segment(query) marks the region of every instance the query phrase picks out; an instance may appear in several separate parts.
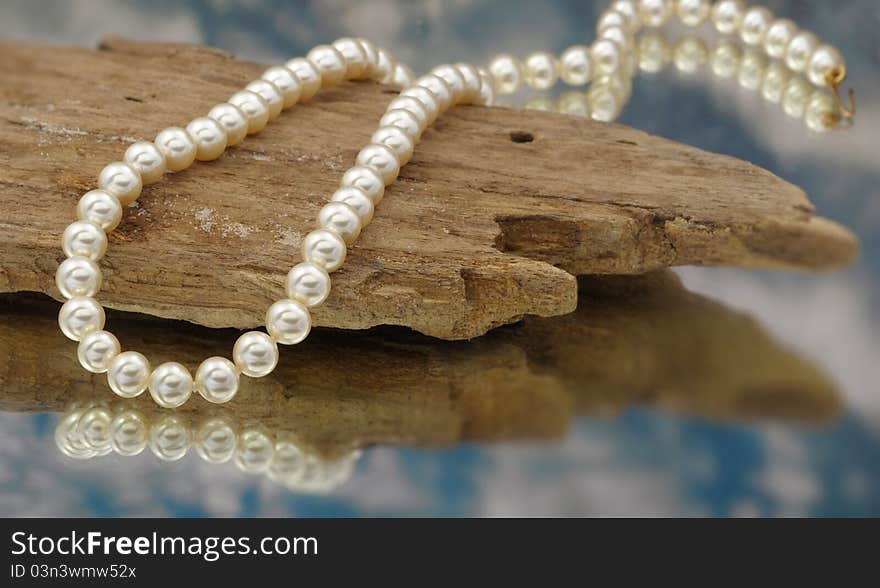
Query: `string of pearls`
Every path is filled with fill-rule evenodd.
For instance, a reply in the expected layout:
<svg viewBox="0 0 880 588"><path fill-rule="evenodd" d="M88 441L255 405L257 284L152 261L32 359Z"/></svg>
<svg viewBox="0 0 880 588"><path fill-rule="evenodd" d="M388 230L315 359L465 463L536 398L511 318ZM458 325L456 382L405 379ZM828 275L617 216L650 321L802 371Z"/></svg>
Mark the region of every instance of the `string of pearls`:
<svg viewBox="0 0 880 588"><path fill-rule="evenodd" d="M550 88L560 78L568 84L584 85L594 78L609 78L634 59L632 35L643 26L658 27L676 13L685 25L696 26L709 18L722 34L738 32L747 44L762 45L769 56L783 56L791 70L805 71L817 86L823 79L842 80L845 70L840 54L787 21L774 20L767 9L745 7L739 0L722 0L712 5L708 1L616 0L598 21L599 38L591 45L568 48L558 60L548 53L532 53L522 64L510 55L497 56L486 69L467 64L441 65L418 79L386 50L364 39L347 38L313 48L306 56L266 70L261 77L186 126L163 129L152 142L138 141L127 149L121 161L108 164L98 175L98 189L86 193L77 204L77 220L65 229L61 244L66 257L56 272L56 286L66 301L59 312L59 324L64 335L79 343L78 358L83 367L92 373L106 373L111 390L123 398L133 398L148 390L158 405L172 409L185 403L195 391L211 403L227 403L238 392L240 376L261 377L271 373L279 360L278 345L293 345L305 340L311 328L310 309L324 303L331 290L330 274L343 266L348 248L370 221L386 189L409 159L423 131L444 111L456 104L493 105L496 92L507 95L520 87L523 81L538 89ZM340 186L319 213L317 227L302 240L302 261L287 273L286 297L273 304L266 313L266 332L255 330L242 334L232 348L232 358L208 357L193 374L181 363L167 362L153 368L147 358L134 350L123 351L117 338L104 328L105 312L95 298L103 282L98 263L106 253L109 233L121 222L123 208L139 198L144 185L158 181L167 172L180 172L197 161L215 160L228 148L259 132L285 109L311 98L321 88L366 78L401 88L400 94L391 101L369 143L357 154L356 165L342 175Z"/></svg>

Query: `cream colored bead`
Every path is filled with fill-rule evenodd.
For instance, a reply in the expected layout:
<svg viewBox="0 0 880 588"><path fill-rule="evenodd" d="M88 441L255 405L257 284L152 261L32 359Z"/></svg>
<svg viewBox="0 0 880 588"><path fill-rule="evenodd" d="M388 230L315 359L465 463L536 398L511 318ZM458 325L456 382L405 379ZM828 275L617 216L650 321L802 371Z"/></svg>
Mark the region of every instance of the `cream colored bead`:
<svg viewBox="0 0 880 588"><path fill-rule="evenodd" d="M796 72L802 72L806 70L809 64L813 54L819 45L819 41L815 35L807 31L801 31L794 36L789 43L786 51L785 58L786 65L792 70Z"/></svg>
<svg viewBox="0 0 880 588"><path fill-rule="evenodd" d="M110 424L110 437L112 449L118 454L124 456L132 456L139 455L146 447L149 435L149 424L146 417L139 411L132 409L126 409L114 416Z"/></svg>
<svg viewBox="0 0 880 588"><path fill-rule="evenodd" d="M424 105L418 100L410 96L398 96L391 101L388 106L386 112L399 109L409 110L418 120L422 131L428 125L429 115Z"/></svg>
<svg viewBox="0 0 880 588"><path fill-rule="evenodd" d="M821 45L816 49L811 58L806 71L809 79L814 85L821 86L826 86L825 77L827 72L836 68L840 68L845 67L843 58L840 52L835 48L829 45Z"/></svg>
<svg viewBox="0 0 880 588"><path fill-rule="evenodd" d="M400 163L395 153L388 146L372 143L362 149L358 154L356 160L357 164L375 169L382 177L386 185L390 184L397 176L400 170Z"/></svg>
<svg viewBox="0 0 880 588"><path fill-rule="evenodd" d="M581 91L569 91L562 94L559 99L557 104L557 108L560 113L587 118L589 115L589 105L586 98L586 94Z"/></svg>
<svg viewBox="0 0 880 588"><path fill-rule="evenodd" d="M261 75L261 79L265 80L273 84L281 94L283 101L282 105L284 109L289 108L296 104L300 98L302 90L302 84L295 74L288 68L281 66L275 66L268 69Z"/></svg>
<svg viewBox="0 0 880 588"><path fill-rule="evenodd" d="M587 93L587 98L590 110L591 119L607 122L613 121L618 116L623 105L621 97L606 84L601 80L597 80L590 88Z"/></svg>
<svg viewBox="0 0 880 588"><path fill-rule="evenodd" d="M746 10L743 16L740 26L740 37L746 44L753 45L759 45L763 43L766 34L773 21L773 15L768 8L760 6L755 6Z"/></svg>
<svg viewBox="0 0 880 588"><path fill-rule="evenodd" d="M100 289L102 281L101 271L95 262L85 257L74 257L63 260L56 272L56 285L64 298L71 298L77 296L95 296Z"/></svg>
<svg viewBox="0 0 880 588"><path fill-rule="evenodd" d="M208 117L199 117L190 122L186 128L187 133L189 134L196 146L196 154L195 158L200 161L210 161L216 159L222 155L227 146L227 135L223 127L215 119Z"/></svg>
<svg viewBox="0 0 880 588"><path fill-rule="evenodd" d="M77 215L79 219L93 222L99 225L104 231L109 232L116 228L120 222L122 217L122 206L118 199L110 193L103 190L91 190L82 196L79 201L77 207Z"/></svg>
<svg viewBox="0 0 880 588"><path fill-rule="evenodd" d="M147 389L150 379L150 365L146 357L136 351L125 351L114 357L110 364L108 371L108 382L114 393L125 398L132 398L140 395Z"/></svg>
<svg viewBox="0 0 880 588"><path fill-rule="evenodd" d="M523 73L525 82L531 87L540 90L546 90L554 86L559 76L559 68L556 59L552 54L545 52L533 52L523 60Z"/></svg>
<svg viewBox="0 0 880 588"><path fill-rule="evenodd" d="M431 70L431 73L439 77L445 81L452 91L454 98L454 103L467 101L469 97L467 93L473 90L467 87L467 83L461 70L453 65L446 64L438 66Z"/></svg>
<svg viewBox="0 0 880 588"><path fill-rule="evenodd" d="M411 69L405 65L398 62L395 66L394 73L391 80L391 85L399 89L405 88L411 85L414 81L415 77Z"/></svg>
<svg viewBox="0 0 880 588"><path fill-rule="evenodd" d="M322 83L321 74L313 64L308 60L304 58L295 58L285 63L285 67L293 72L301 84L301 89L300 100L305 101L310 99L320 90Z"/></svg>
<svg viewBox="0 0 880 588"><path fill-rule="evenodd" d="M269 106L265 99L257 93L247 90L242 90L231 96L228 102L240 109L247 119L248 123L247 134L254 134L263 130L269 121Z"/></svg>
<svg viewBox="0 0 880 588"><path fill-rule="evenodd" d="M110 435L110 428L113 416L109 409L103 406L93 406L85 411L81 417L77 427L77 432L81 435L82 441L88 448L96 452L97 455L106 455L112 451L112 447Z"/></svg>
<svg viewBox="0 0 880 588"><path fill-rule="evenodd" d="M757 90L761 85L763 81L767 64L767 60L763 53L753 49L746 51L743 56L738 73L738 82L744 88L751 90Z"/></svg>
<svg viewBox="0 0 880 588"><path fill-rule="evenodd" d="M103 309L94 298L86 296L76 296L66 301L62 306L59 312L58 321L60 327L65 336L74 341L80 341L86 334L103 329L105 322L105 314Z"/></svg>
<svg viewBox="0 0 880 588"><path fill-rule="evenodd" d="M807 101L804 116L804 120L808 128L816 132L827 132L832 128L829 123L832 118L838 111L837 104L829 92L820 89L815 91Z"/></svg>
<svg viewBox="0 0 880 588"><path fill-rule="evenodd" d="M304 261L317 265L328 272L332 272L342 266L346 257L347 249L345 242L336 232L325 229L317 229L309 233L303 241L302 252Z"/></svg>
<svg viewBox="0 0 880 588"><path fill-rule="evenodd" d="M370 142L387 146L394 152L402 166L409 162L414 152L414 142L407 134L400 129L394 126L380 126L371 137Z"/></svg>
<svg viewBox="0 0 880 588"><path fill-rule="evenodd" d="M179 416L173 413L164 415L154 422L150 429L149 446L152 453L158 458L164 461L177 461L185 456L192 442L190 429L186 422Z"/></svg>
<svg viewBox="0 0 880 588"><path fill-rule="evenodd" d="M369 77L369 65L364 47L355 39L351 38L341 38L333 42L332 45L342 56L344 60L346 68L346 79L364 79Z"/></svg>
<svg viewBox="0 0 880 588"><path fill-rule="evenodd" d="M482 84L482 78L477 68L472 65L464 63L456 63L453 67L460 73L464 81L464 87L462 96L459 102L465 104L472 104L479 103L481 98Z"/></svg>
<svg viewBox="0 0 880 588"><path fill-rule="evenodd" d="M708 49L705 43L701 38L687 36L679 40L673 48L673 62L678 70L684 73L695 73L708 59Z"/></svg>
<svg viewBox="0 0 880 588"><path fill-rule="evenodd" d="M235 105L228 103L222 103L214 106L208 114L208 117L216 121L223 129L226 133L227 147L229 147L240 144L245 138L247 134L249 124L246 115Z"/></svg>
<svg viewBox="0 0 880 588"><path fill-rule="evenodd" d="M441 110L446 110L455 103L456 97L448 83L442 78L434 74L429 74L416 80L415 85L423 88L429 91L435 98L438 105Z"/></svg>
<svg viewBox="0 0 880 588"><path fill-rule="evenodd" d="M355 210L347 204L340 202L330 202L321 209L318 216L318 223L319 227L329 229L335 232L348 244L354 243L360 233L362 226L360 218Z"/></svg>
<svg viewBox="0 0 880 588"><path fill-rule="evenodd" d="M292 438L283 438L275 441L274 453L268 471L268 477L273 480L282 484L291 482L298 479L302 475L306 468L306 456L303 451Z"/></svg>
<svg viewBox="0 0 880 588"><path fill-rule="evenodd" d="M307 58L321 74L322 86L327 87L337 85L345 79L347 69L345 59L340 52L330 45L319 45L309 51Z"/></svg>
<svg viewBox="0 0 880 588"><path fill-rule="evenodd" d="M269 121L275 120L282 112L284 105L284 98L279 88L271 82L264 79L259 79L251 82L246 85L245 89L255 93L262 97L265 101L269 110Z"/></svg>
<svg viewBox="0 0 880 588"><path fill-rule="evenodd" d="M763 44L765 50L770 57L780 59L785 57L789 44L799 30L796 24L790 20L786 19L776 19L768 28L765 34Z"/></svg>
<svg viewBox="0 0 880 588"><path fill-rule="evenodd" d="M159 365L152 373L149 382L149 392L156 403L164 408L176 408L182 405L190 398L193 388L193 379L188 369L180 363L174 362L167 362Z"/></svg>
<svg viewBox="0 0 880 588"><path fill-rule="evenodd" d="M377 50L377 62L374 68L375 72L375 78L382 83L387 84L392 82L394 77L397 62L392 56L390 52L383 48L379 47Z"/></svg>
<svg viewBox="0 0 880 588"><path fill-rule="evenodd" d="M234 462L239 469L248 473L259 473L267 470L271 462L274 452L274 444L271 438L264 432L258 428L249 428L242 431L238 436L234 458Z"/></svg>
<svg viewBox="0 0 880 588"><path fill-rule="evenodd" d="M422 104L427 115L427 121L429 125L434 122L441 112L441 107L439 102L432 92L422 86L412 85L401 91L398 97L411 97L416 99Z"/></svg>
<svg viewBox="0 0 880 588"><path fill-rule="evenodd" d="M154 142L165 158L167 170L173 172L181 171L189 167L194 162L196 154L196 147L194 142L185 129L178 127L169 127L159 132Z"/></svg>
<svg viewBox="0 0 880 588"><path fill-rule="evenodd" d="M601 14L597 22L596 29L597 35L605 29L611 27L618 27L623 28L629 31L629 19L623 14L615 10L607 10Z"/></svg>
<svg viewBox="0 0 880 588"><path fill-rule="evenodd" d="M645 26L650 27L660 27L667 23L674 12L674 7L673 0L639 0L639 15L641 23Z"/></svg>
<svg viewBox="0 0 880 588"><path fill-rule="evenodd" d="M648 32L640 36L638 40L638 66L640 70L649 73L658 73L664 69L671 59L671 51L669 46L664 37L656 33Z"/></svg>
<svg viewBox="0 0 880 588"><path fill-rule="evenodd" d="M729 40L723 40L712 51L710 59L712 69L714 74L721 78L729 78L734 75L739 71L740 64L742 57L742 50L737 43Z"/></svg>
<svg viewBox="0 0 880 588"><path fill-rule="evenodd" d="M327 298L331 290L331 282L329 274L321 267L312 263L304 262L293 267L287 275L286 286L287 295L291 299L296 300L310 308L321 305Z"/></svg>
<svg viewBox="0 0 880 588"><path fill-rule="evenodd" d="M78 220L67 226L63 234L62 245L64 253L69 257L86 257L94 261L100 260L105 254L107 247L107 236L103 229L94 222L86 220Z"/></svg>
<svg viewBox="0 0 880 588"><path fill-rule="evenodd" d="M355 187L345 187L336 191L331 198L331 202L341 202L351 207L358 215L360 219L362 228L371 222L374 214L374 206L373 202L364 191Z"/></svg>
<svg viewBox="0 0 880 588"><path fill-rule="evenodd" d="M372 201L375 206L382 200L385 189L384 181L381 175L373 168L364 166L355 166L346 171L342 178L340 183L341 187L354 187L359 189L365 193Z"/></svg>
<svg viewBox="0 0 880 588"><path fill-rule="evenodd" d="M711 0L676 0L675 5L676 13L681 23L688 27L697 27L703 24L709 17L711 10Z"/></svg>
<svg viewBox="0 0 880 588"><path fill-rule="evenodd" d="M239 385L239 371L233 362L225 358L215 356L204 360L198 367L194 380L194 389L206 400L213 403L225 403L230 401L237 393Z"/></svg>
<svg viewBox="0 0 880 588"><path fill-rule="evenodd" d="M75 459L88 459L98 455L95 451L86 446L78 429L78 424L86 410L84 407L77 407L68 411L59 422L54 431L54 439L57 447L65 456Z"/></svg>
<svg viewBox="0 0 880 588"><path fill-rule="evenodd" d="M599 34L599 38L610 40L616 43L624 55L631 51L633 40L623 28L617 27L608 27Z"/></svg>
<svg viewBox="0 0 880 588"><path fill-rule="evenodd" d="M720 0L712 7L711 17L712 23L719 32L723 34L732 34L738 31L746 8L744 3L740 0Z"/></svg>
<svg viewBox="0 0 880 588"><path fill-rule="evenodd" d="M235 430L226 418L219 417L208 419L201 423L195 433L194 445L199 456L206 462L218 464L228 462L233 456L237 443L237 436Z"/></svg>
<svg viewBox="0 0 880 588"><path fill-rule="evenodd" d="M581 86L586 84L592 79L592 60L589 47L582 45L579 45L570 47L564 51L560 57L560 77L567 84L574 86Z"/></svg>
<svg viewBox="0 0 880 588"><path fill-rule="evenodd" d="M763 79L761 90L762 95L767 101L777 104L781 102L789 77L790 70L783 64L773 60L768 66Z"/></svg>
<svg viewBox="0 0 880 588"><path fill-rule="evenodd" d="M619 46L614 42L607 39L599 39L591 46L591 55L595 76L605 76L610 75L618 71L621 65L621 52Z"/></svg>
<svg viewBox="0 0 880 588"><path fill-rule="evenodd" d="M279 344L290 345L302 342L309 334L311 327L311 320L309 311L303 304L294 300L281 300L271 305L266 314L266 328L272 338Z"/></svg>
<svg viewBox="0 0 880 588"><path fill-rule="evenodd" d="M491 74L495 82L495 89L499 94L504 95L513 94L521 87L523 80L522 68L519 61L511 55L507 54L502 54L495 57L488 65L488 70Z"/></svg>
<svg viewBox="0 0 880 588"><path fill-rule="evenodd" d="M420 138L422 131L421 123L413 113L404 109L395 109L386 112L380 120L379 127L388 126L393 126L402 130L411 140L416 141Z"/></svg>
<svg viewBox="0 0 880 588"><path fill-rule="evenodd" d="M264 377L273 371L277 364L279 355L276 343L269 335L260 331L249 331L240 336L233 347L233 361L241 373L250 377Z"/></svg>
<svg viewBox="0 0 880 588"><path fill-rule="evenodd" d="M358 43L365 56L366 64L366 70L363 76L367 79L380 80L384 77L385 73L377 71L377 67L379 63L379 48L375 44L368 40L363 38L356 38L354 42Z"/></svg>
<svg viewBox="0 0 880 588"><path fill-rule="evenodd" d="M639 4L637 0L615 0L609 7L608 11L616 11L625 17L630 33L634 33L640 29L642 25L640 18Z"/></svg>
<svg viewBox="0 0 880 588"><path fill-rule="evenodd" d="M782 100L783 110L789 117L798 118L804 117L807 101L814 91L814 87L809 82L798 76L793 76L790 80L785 89Z"/></svg>
<svg viewBox="0 0 880 588"><path fill-rule="evenodd" d="M143 141L138 141L129 146L125 152L123 160L134 168L140 173L142 184L148 184L156 182L161 179L166 170L166 164L165 157L154 143Z"/></svg>
<svg viewBox="0 0 880 588"><path fill-rule="evenodd" d="M143 184L139 172L132 166L124 162L115 162L109 164L103 168L99 175L98 180L99 188L112 194L117 197L121 204L128 205L135 201L141 193Z"/></svg>
<svg viewBox="0 0 880 588"><path fill-rule="evenodd" d="M486 106L492 106L495 102L495 81L491 74L485 68L477 68L481 81L481 85L480 94L475 104Z"/></svg>
<svg viewBox="0 0 880 588"><path fill-rule="evenodd" d="M111 361L122 351L118 339L110 332L103 330L91 330L83 335L78 345L77 354L80 364L88 371L94 373L105 373L109 368Z"/></svg>

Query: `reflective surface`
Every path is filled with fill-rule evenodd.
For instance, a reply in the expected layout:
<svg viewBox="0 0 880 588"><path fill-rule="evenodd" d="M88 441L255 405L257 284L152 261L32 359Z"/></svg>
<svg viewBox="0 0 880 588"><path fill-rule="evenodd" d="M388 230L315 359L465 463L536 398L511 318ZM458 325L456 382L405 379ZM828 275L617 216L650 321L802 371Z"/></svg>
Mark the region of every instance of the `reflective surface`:
<svg viewBox="0 0 880 588"><path fill-rule="evenodd" d="M668 47L683 47L658 74L639 72L617 121L703 148L749 160L806 189L820 213L853 227L863 244L861 260L844 272L811 275L687 268L678 271L689 293L670 275L582 280L579 310L569 317L527 320L469 343L441 343L392 328L362 333L319 332L279 366L278 376L244 390L225 413L199 402L181 411L160 410L142 398L124 404L107 390L103 377L85 375L54 323L55 303L28 297L4 297L0 303L0 515L107 515L880 515L880 315L880 193L880 157L877 153L880 13L872 0L848 2L766 2L771 9L815 31L844 52L859 104L855 127L845 132L818 134L749 87L770 74L751 68L722 79L710 63L691 68L694 41L682 41L676 28L662 32ZM466 60L483 63L502 50L522 57L533 50L555 50L591 39L596 16L606 2L546 1L536 19L534 3L485 0L470 2L120 2L57 2L14 0L0 6L0 35L88 46L108 32L139 38L195 41L220 46L244 57L272 63L344 34L359 34L385 44L419 73L438 62ZM158 359L204 357L208 346L226 349L236 334L113 314L108 319ZM516 96L517 103L595 114L597 104L560 94ZM328 381L322 368L344 359L356 364L344 381Z"/></svg>

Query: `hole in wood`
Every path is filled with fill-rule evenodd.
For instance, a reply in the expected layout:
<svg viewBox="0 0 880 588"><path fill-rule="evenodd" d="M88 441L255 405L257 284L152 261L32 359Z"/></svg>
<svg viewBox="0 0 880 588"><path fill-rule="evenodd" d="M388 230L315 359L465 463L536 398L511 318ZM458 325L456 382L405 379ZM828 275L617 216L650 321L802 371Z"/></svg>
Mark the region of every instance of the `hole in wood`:
<svg viewBox="0 0 880 588"><path fill-rule="evenodd" d="M511 142L520 143L526 143L534 141L534 135L528 132L522 131L514 131L510 133Z"/></svg>

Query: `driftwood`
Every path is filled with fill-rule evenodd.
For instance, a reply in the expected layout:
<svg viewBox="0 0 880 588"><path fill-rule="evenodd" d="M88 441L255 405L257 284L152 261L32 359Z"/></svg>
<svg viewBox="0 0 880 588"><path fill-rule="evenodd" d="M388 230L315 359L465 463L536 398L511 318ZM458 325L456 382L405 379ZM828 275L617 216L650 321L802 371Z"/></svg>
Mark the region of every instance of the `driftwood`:
<svg viewBox="0 0 880 588"><path fill-rule="evenodd" d="M195 397L175 412L193 423L220 410L242 423L258 423L271 432L293 432L302 443L329 458L369 444L441 446L461 441L559 437L576 414L607 415L642 403L719 419L776 419L823 424L838 415L841 406L834 387L818 368L774 343L753 319L685 290L672 272L664 271L643 276L582 278L579 308L573 314L551 318L530 317L470 342L440 342L397 327L384 327L356 333L322 329L296 348L284 348L277 370L263 379L242 378L242 389L234 401L220 408ZM6 295L0 301L0 409L15 411L61 411L72 401L96 401L118 406L122 401L110 392L104 375L88 375L77 363L75 346L58 333L52 310L56 303L33 295ZM207 355L228 353L237 332L114 312L109 317L124 346L140 349L156 362L174 358L193 368ZM153 420L173 411L158 409L147 394L131 402Z"/></svg>
<svg viewBox="0 0 880 588"><path fill-rule="evenodd" d="M848 264L856 251L856 239L843 227L813 215L813 208L801 190L746 162L705 152L621 126L532 111L460 107L443 116L424 138L335 279L332 299L313 314L317 325L350 328L396 323L444 339L469 338L525 315L559 315L572 311L577 301L575 274L634 274L684 264L785 268L825 268ZM347 83L294 108L263 132L210 164L200 164L148 188L111 237L101 301L110 307L219 327L250 327L262 323L264 308L283 295L283 276L299 258L298 243L362 145L366 143L393 91L373 83ZM184 45L140 44L110 38L98 51L9 43L0 48L0 291L37 291L58 297L52 278L61 256L59 238L81 193L94 187L98 171L138 138L152 138L163 127L182 124L224 99L264 69L213 49Z"/></svg>

